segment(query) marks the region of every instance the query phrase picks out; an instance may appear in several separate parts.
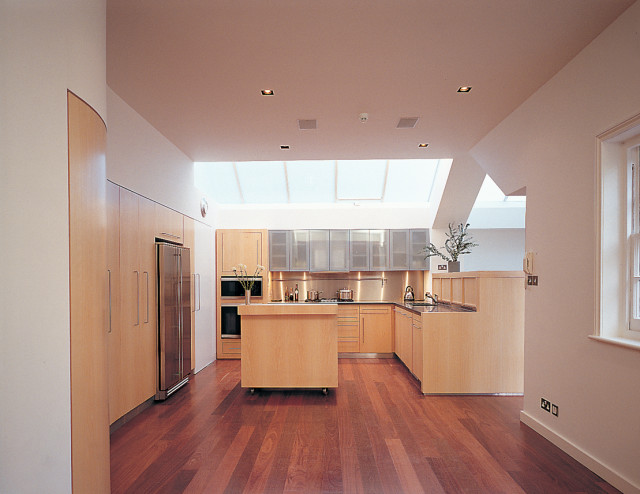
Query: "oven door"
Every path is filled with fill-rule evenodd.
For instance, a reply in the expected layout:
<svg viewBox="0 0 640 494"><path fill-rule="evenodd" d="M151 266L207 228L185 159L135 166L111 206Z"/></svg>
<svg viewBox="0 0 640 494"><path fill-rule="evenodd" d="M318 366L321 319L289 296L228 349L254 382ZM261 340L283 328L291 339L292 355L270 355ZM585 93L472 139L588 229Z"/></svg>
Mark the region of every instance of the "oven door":
<svg viewBox="0 0 640 494"><path fill-rule="evenodd" d="M221 298L236 298L245 296L245 292L239 280L235 277L223 277L221 279L220 294ZM251 290L251 297L262 297L262 278L258 276L255 280Z"/></svg>
<svg viewBox="0 0 640 494"><path fill-rule="evenodd" d="M241 317L238 313L238 305L220 305L221 317L221 338L241 338Z"/></svg>

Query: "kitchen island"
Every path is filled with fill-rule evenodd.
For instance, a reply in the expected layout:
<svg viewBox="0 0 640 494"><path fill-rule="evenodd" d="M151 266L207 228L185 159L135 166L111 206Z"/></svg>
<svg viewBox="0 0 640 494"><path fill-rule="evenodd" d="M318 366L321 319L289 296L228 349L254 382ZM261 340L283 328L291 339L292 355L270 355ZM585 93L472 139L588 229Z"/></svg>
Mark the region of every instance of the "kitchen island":
<svg viewBox="0 0 640 494"><path fill-rule="evenodd" d="M238 306L238 313L242 318L241 379L241 387L246 388L317 388L325 390L338 387L338 373L337 326L336 322L337 304L252 304Z"/></svg>

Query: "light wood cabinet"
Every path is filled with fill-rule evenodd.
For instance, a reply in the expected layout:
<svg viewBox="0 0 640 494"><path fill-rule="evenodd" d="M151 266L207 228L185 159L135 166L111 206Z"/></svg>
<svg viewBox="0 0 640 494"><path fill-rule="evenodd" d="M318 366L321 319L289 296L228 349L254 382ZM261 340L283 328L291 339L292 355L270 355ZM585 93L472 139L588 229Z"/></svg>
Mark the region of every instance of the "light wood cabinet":
<svg viewBox="0 0 640 494"><path fill-rule="evenodd" d="M412 314L412 360L410 369L414 375L418 380L422 381L423 377L423 339L422 320L420 315Z"/></svg>
<svg viewBox="0 0 640 494"><path fill-rule="evenodd" d="M359 309L360 313L360 347L359 351L362 353L392 353L394 340L390 305L373 305L361 305Z"/></svg>
<svg viewBox="0 0 640 494"><path fill-rule="evenodd" d="M355 305L339 305L337 312L338 340L338 352L356 353L360 351L360 333L359 310L359 306Z"/></svg>
<svg viewBox="0 0 640 494"><path fill-rule="evenodd" d="M156 270L155 233L155 203L121 187L120 192L120 302L120 328L121 334L119 362L110 362L117 366L124 379L113 398L122 408L114 410L113 420L118 418L153 396L156 390L157 360Z"/></svg>
<svg viewBox="0 0 640 494"><path fill-rule="evenodd" d="M233 275L233 268L239 264L246 264L248 273L251 275L255 272L257 265L265 265L266 256L263 255L263 239L266 247L266 230L218 230L217 234L217 238L220 248L220 254L218 260L218 276L223 275Z"/></svg>
<svg viewBox="0 0 640 494"><path fill-rule="evenodd" d="M184 239L184 234L183 215L180 213L164 206L158 203L155 203L155 235L160 238L175 243L183 243Z"/></svg>
<svg viewBox="0 0 640 494"><path fill-rule="evenodd" d="M395 328L396 336L395 338L396 344L394 349L396 354L403 363L404 363L410 371L413 365L413 355L412 316L410 312L404 309L396 307L395 310Z"/></svg>
<svg viewBox="0 0 640 494"><path fill-rule="evenodd" d="M108 320L107 342L109 397L109 413L110 423L114 422L121 415L126 406L124 402L121 390L125 385L126 375L121 366L121 344L122 334L120 320L120 239L120 197L119 186L107 181L107 259L108 281L108 310L107 314Z"/></svg>

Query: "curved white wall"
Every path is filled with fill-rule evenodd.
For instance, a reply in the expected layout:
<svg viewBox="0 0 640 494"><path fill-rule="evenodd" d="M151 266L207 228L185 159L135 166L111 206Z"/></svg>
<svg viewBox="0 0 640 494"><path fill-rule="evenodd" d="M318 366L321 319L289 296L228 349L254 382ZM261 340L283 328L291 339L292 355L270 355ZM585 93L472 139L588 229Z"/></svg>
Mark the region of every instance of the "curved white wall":
<svg viewBox="0 0 640 494"><path fill-rule="evenodd" d="M67 88L71 89L105 117L106 107L105 0L63 0L48 2L22 0L0 3L0 89L0 206L3 237L0 271L3 280L0 296L0 397L0 492L71 492L69 354L69 282L67 122Z"/></svg>
<svg viewBox="0 0 640 494"><path fill-rule="evenodd" d="M629 492L640 492L640 421L636 412L640 407L640 354L634 350L607 345L587 338L594 333L596 229L595 188L596 136L640 112L640 93L631 89L640 86L640 2L636 2L573 60L475 147L471 153L503 190L527 186L526 250L536 252L535 270L539 277L539 287L526 290L525 339L525 400L523 417L530 419L598 472ZM559 416L555 417L539 408L541 396L559 405Z"/></svg>

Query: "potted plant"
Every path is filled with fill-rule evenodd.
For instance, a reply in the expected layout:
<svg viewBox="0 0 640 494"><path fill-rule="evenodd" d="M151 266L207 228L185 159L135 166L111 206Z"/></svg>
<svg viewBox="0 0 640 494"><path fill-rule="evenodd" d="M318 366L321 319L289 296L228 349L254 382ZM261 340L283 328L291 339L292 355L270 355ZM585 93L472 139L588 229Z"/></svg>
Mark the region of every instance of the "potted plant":
<svg viewBox="0 0 640 494"><path fill-rule="evenodd" d="M459 256L470 253L472 248L479 245L472 242L472 238L467 232L468 224L461 223L456 226L449 222L449 232L446 233L447 239L443 248L439 249L431 242L424 250L426 254L425 259L436 255L448 262L448 272L460 272L460 265Z"/></svg>

